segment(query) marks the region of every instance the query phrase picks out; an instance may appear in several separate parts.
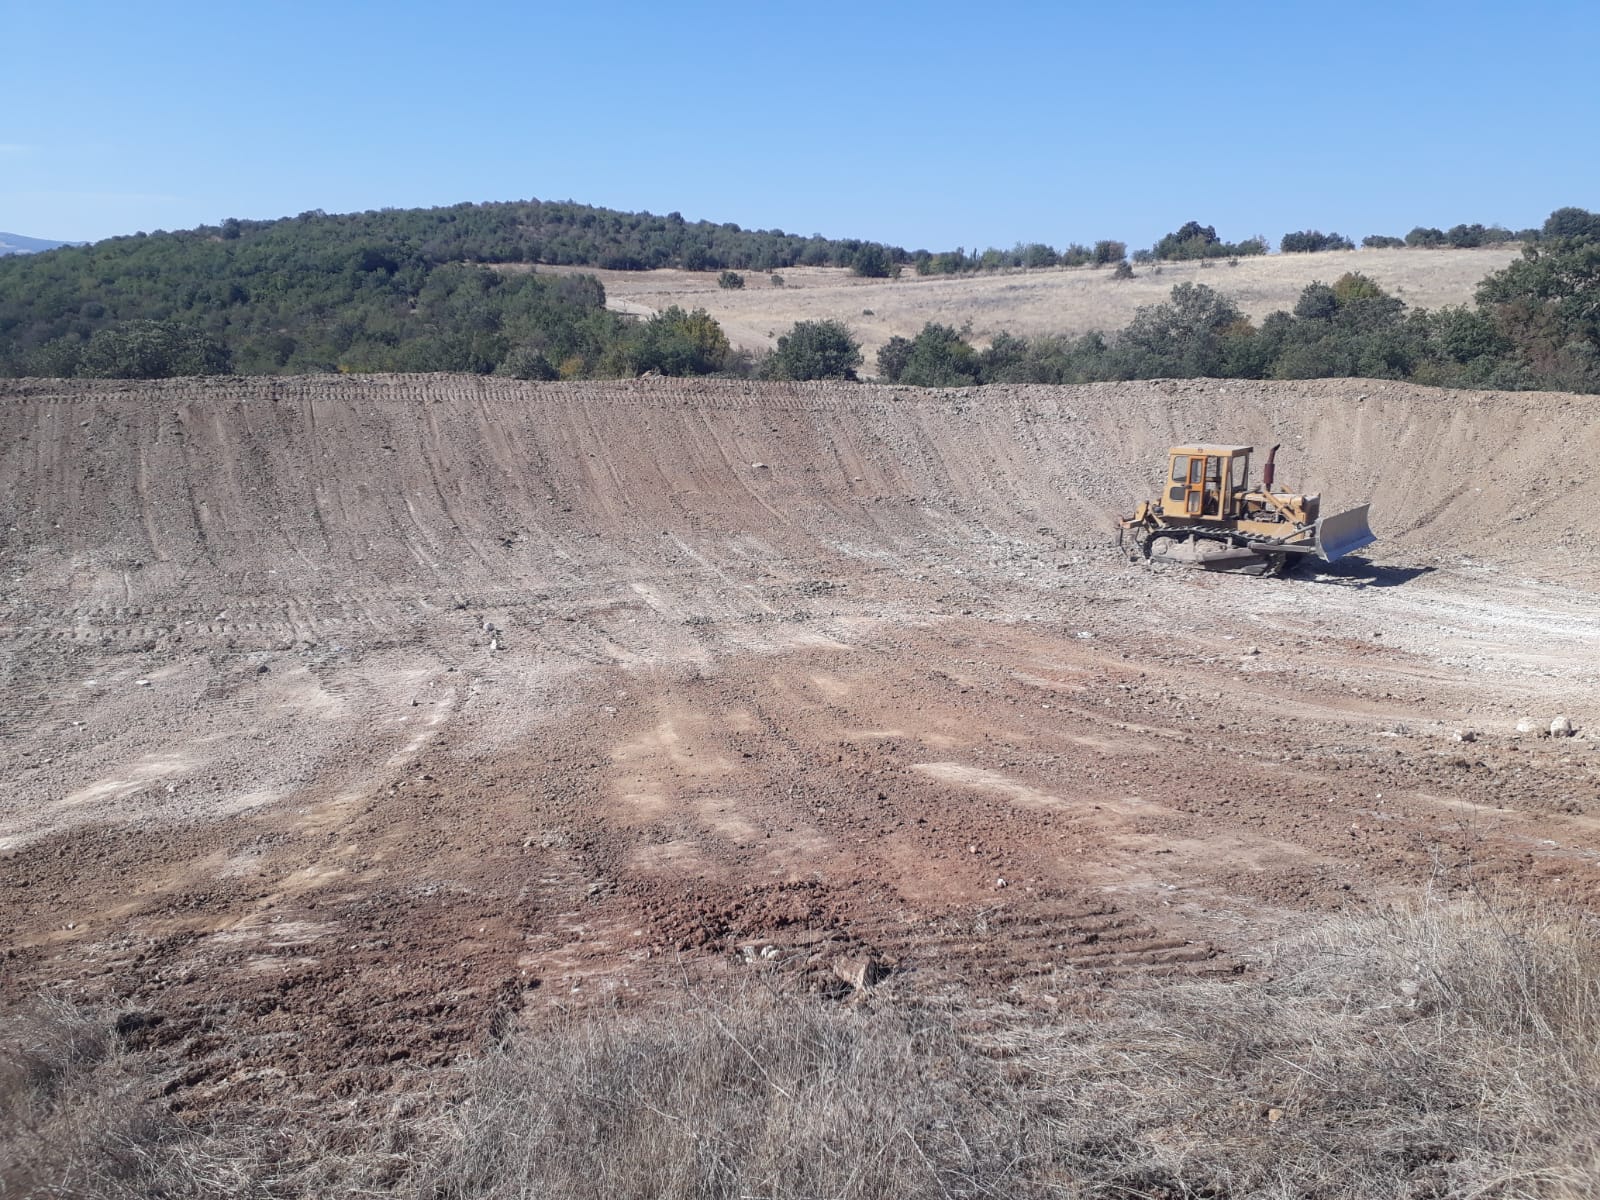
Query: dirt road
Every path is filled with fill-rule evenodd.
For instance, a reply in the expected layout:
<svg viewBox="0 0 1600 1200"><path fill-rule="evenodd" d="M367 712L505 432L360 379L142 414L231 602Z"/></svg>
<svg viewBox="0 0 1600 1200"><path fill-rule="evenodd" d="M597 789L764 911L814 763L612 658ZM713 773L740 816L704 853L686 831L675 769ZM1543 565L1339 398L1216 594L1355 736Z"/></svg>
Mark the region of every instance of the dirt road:
<svg viewBox="0 0 1600 1200"><path fill-rule="evenodd" d="M842 993L841 967L868 957L888 973L879 988L918 1000L1092 1010L1108 990L1179 974L1248 972L1251 948L1299 913L1430 887L1506 885L1600 902L1600 563L1593 546L1600 434L1590 397L1446 393L1360 380L1268 385L1200 381L956 392L727 382L536 385L443 376L109 384L24 381L0 389L0 680L0 898L5 1004L45 991L118 1000L180 1067L171 1087L180 1103L364 1107L550 1007L639 998L687 979L775 970ZM1152 489L1166 445L1187 438L1282 444L1280 478L1339 507L1371 498L1379 541L1368 558L1280 582L1133 565L1113 547L1111 517ZM1565 715L1577 737L1517 733Z"/></svg>

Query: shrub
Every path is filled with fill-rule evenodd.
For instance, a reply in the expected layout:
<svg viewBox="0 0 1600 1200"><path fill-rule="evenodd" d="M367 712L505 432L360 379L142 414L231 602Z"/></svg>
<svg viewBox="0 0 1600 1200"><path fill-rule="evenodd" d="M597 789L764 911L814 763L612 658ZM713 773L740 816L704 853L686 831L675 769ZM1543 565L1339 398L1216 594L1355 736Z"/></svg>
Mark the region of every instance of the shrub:
<svg viewBox="0 0 1600 1200"><path fill-rule="evenodd" d="M512 349L500 365L500 372L520 380L534 380L545 381L554 380L559 377L558 372L542 351L529 345Z"/></svg>
<svg viewBox="0 0 1600 1200"><path fill-rule="evenodd" d="M1124 259L1127 253L1127 247L1124 242L1112 240L1102 240L1095 243L1092 254L1093 264L1097 266L1109 265Z"/></svg>
<svg viewBox="0 0 1600 1200"><path fill-rule="evenodd" d="M1541 232L1542 237L1552 239L1589 239L1600 238L1600 215L1577 207L1565 207L1553 211L1544 223Z"/></svg>
<svg viewBox="0 0 1600 1200"><path fill-rule="evenodd" d="M780 274L772 273L769 281L772 287L781 287L785 286L785 278Z"/></svg>
<svg viewBox="0 0 1600 1200"><path fill-rule="evenodd" d="M851 271L858 276L876 278L888 278L894 265L888 250L884 246L874 243L864 243L854 255L850 263Z"/></svg>
<svg viewBox="0 0 1600 1200"><path fill-rule="evenodd" d="M1225 374L1226 340L1251 336L1253 331L1233 302L1206 285L1183 283L1173 287L1168 303L1138 308L1132 321L1117 338L1113 348L1128 377L1213 376Z"/></svg>
<svg viewBox="0 0 1600 1200"><path fill-rule="evenodd" d="M231 373L230 354L225 346L202 331L171 322L139 320L98 329L89 339L77 361L76 374L96 378L138 379L227 374Z"/></svg>
<svg viewBox="0 0 1600 1200"><path fill-rule="evenodd" d="M918 386L936 387L967 386L981 382L981 363L976 352L960 331L950 326L929 322L908 345L903 362L896 373L883 372L893 381ZM881 351L879 358L880 371L884 369L885 361Z"/></svg>
<svg viewBox="0 0 1600 1200"><path fill-rule="evenodd" d="M911 340L900 335L894 335L879 349L876 359L879 377L894 384L900 382L906 365L909 360L912 346Z"/></svg>
<svg viewBox="0 0 1600 1200"><path fill-rule="evenodd" d="M1397 237L1376 234L1364 237L1361 244L1366 248L1400 248L1406 245L1405 239Z"/></svg>
<svg viewBox="0 0 1600 1200"><path fill-rule="evenodd" d="M670 306L638 328L625 351L630 370L635 374L651 371L674 376L708 374L722 369L730 351L730 344L719 324L702 307L686 313L680 306Z"/></svg>
<svg viewBox="0 0 1600 1200"><path fill-rule="evenodd" d="M1344 236L1337 233L1324 234L1314 229L1285 234L1280 242L1280 251L1286 253L1298 253L1319 252L1333 250L1354 250L1354 243Z"/></svg>
<svg viewBox="0 0 1600 1200"><path fill-rule="evenodd" d="M723 270L718 277L718 285L720 289L733 290L743 289L745 285L745 279L742 275L731 270Z"/></svg>
<svg viewBox="0 0 1600 1200"><path fill-rule="evenodd" d="M1413 247L1435 248L1446 244L1446 236L1442 230L1434 227L1423 227L1414 227L1405 237L1405 245Z"/></svg>
<svg viewBox="0 0 1600 1200"><path fill-rule="evenodd" d="M1222 242L1212 226L1201 226L1197 221L1189 221L1176 231L1163 237L1149 253L1152 258L1170 260L1205 259L1264 254L1267 250L1266 240L1259 236L1234 244Z"/></svg>
<svg viewBox="0 0 1600 1200"><path fill-rule="evenodd" d="M855 380L863 359L859 342L841 321L827 320L797 322L788 334L778 337L776 348L761 364L762 378L784 380Z"/></svg>
<svg viewBox="0 0 1600 1200"><path fill-rule="evenodd" d="M1018 247L1014 253L1020 265L1029 268L1041 268L1057 266L1060 262L1060 256L1053 247L1039 242Z"/></svg>
<svg viewBox="0 0 1600 1200"><path fill-rule="evenodd" d="M1131 279L1135 277L1131 263L1128 260L1124 259L1118 262L1113 272L1113 278L1119 280L1124 280Z"/></svg>

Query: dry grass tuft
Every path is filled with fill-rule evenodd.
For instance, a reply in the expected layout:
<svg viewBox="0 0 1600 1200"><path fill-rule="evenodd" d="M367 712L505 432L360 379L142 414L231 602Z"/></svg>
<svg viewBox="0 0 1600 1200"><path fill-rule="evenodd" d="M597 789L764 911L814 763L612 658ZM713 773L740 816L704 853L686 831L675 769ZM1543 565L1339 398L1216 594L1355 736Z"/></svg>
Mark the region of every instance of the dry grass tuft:
<svg viewBox="0 0 1600 1200"><path fill-rule="evenodd" d="M479 1064L473 1097L461 1116L459 1141L431 1172L424 1193L438 1198L550 1196L580 1200L666 1198L894 1198L1014 1195L1026 1129L989 1064L963 1046L944 1022L892 1011L866 1012L790 996L751 993L729 1001L677 1005L652 1012L595 1016L503 1051Z"/></svg>

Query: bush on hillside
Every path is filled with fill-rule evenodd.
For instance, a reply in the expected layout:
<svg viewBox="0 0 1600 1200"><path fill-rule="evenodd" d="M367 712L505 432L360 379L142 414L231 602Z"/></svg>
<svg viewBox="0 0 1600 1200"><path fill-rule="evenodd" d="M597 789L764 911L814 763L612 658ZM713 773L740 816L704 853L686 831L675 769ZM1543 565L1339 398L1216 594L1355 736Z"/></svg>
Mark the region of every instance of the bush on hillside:
<svg viewBox="0 0 1600 1200"><path fill-rule="evenodd" d="M638 328L624 351L631 373L638 374L653 372L670 376L710 374L721 370L727 362L731 347L719 324L702 307L686 313L680 306L670 306Z"/></svg>
<svg viewBox="0 0 1600 1200"><path fill-rule="evenodd" d="M112 379L151 379L172 377L229 374L232 370L230 355L224 344L200 330L166 321L132 321L96 330L77 356L75 374L85 377Z"/></svg>
<svg viewBox="0 0 1600 1200"><path fill-rule="evenodd" d="M1280 241L1280 251L1284 253L1307 253L1340 250L1354 250L1354 242L1338 233L1325 234L1315 230L1306 230L1285 234Z"/></svg>
<svg viewBox="0 0 1600 1200"><path fill-rule="evenodd" d="M1096 242L1092 252L1092 263L1096 266L1109 265L1120 261L1125 258L1127 251L1126 243L1119 241L1106 239Z"/></svg>
<svg viewBox="0 0 1600 1200"><path fill-rule="evenodd" d="M798 321L788 333L778 338L776 348L761 364L761 378L779 380L855 380L863 359L860 344L847 326L838 320Z"/></svg>
<svg viewBox="0 0 1600 1200"><path fill-rule="evenodd" d="M890 382L929 387L968 386L982 382L982 367L978 354L962 332L950 326L929 321L913 340L895 336L878 353L879 374Z"/></svg>

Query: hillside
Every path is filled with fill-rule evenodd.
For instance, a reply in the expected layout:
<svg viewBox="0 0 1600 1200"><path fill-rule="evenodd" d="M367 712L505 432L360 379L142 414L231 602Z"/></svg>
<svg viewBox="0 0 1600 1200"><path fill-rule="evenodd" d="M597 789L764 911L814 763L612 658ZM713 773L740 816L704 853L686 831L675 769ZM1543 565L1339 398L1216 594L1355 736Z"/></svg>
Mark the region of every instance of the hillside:
<svg viewBox="0 0 1600 1200"><path fill-rule="evenodd" d="M1519 242L1478 249L1381 249L1246 257L1236 263L1187 261L1137 265L1133 279L1117 280L1109 269L1049 268L951 276L926 276L907 272L897 279L861 278L844 269L803 268L781 271L783 286L774 286L767 274L747 273L742 290L719 288L716 275L667 269L644 272L598 271L610 307L622 312L647 315L673 305L707 308L736 345L756 351L768 349L796 320L843 320L861 341L869 364L890 336L914 336L928 320L959 327L970 321L974 340L984 344L1001 330L1020 335L1111 333L1126 326L1140 307L1165 301L1175 283L1202 282L1225 293L1258 322L1272 312L1293 310L1305 286L1315 281L1331 282L1347 271L1360 271L1413 309L1472 304L1477 284L1521 255Z"/></svg>
<svg viewBox="0 0 1600 1200"><path fill-rule="evenodd" d="M932 256L851 240L835 241L561 204L533 202L241 222L0 259L0 376L127 378L220 374L466 372L536 379L725 374L781 379L854 378L859 373L928 387L1000 382L1059 383L1162 377L1282 378L1384 377L1453 387L1600 389L1600 327L1592 297L1600 284L1600 218L1581 209L1558 209L1522 248L1364 250L1301 255L1233 254L1201 235L1177 245L1178 261L1083 265L943 274L954 263L1025 261L1029 251ZM799 321L812 322L787 355L760 358ZM745 266L712 274L692 267Z"/></svg>
<svg viewBox="0 0 1600 1200"><path fill-rule="evenodd" d="M84 243L67 242L27 237L22 235L0 232L0 256L35 253L67 246L81 245Z"/></svg>

